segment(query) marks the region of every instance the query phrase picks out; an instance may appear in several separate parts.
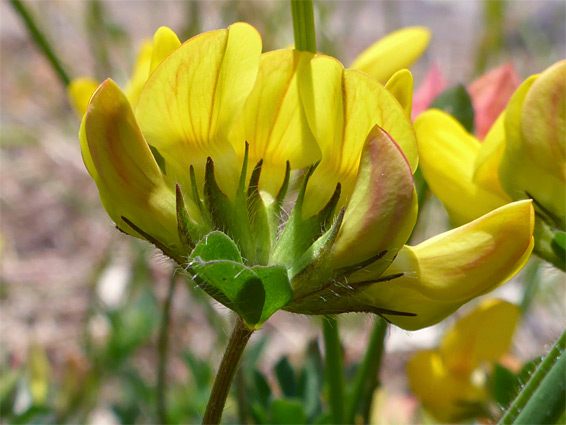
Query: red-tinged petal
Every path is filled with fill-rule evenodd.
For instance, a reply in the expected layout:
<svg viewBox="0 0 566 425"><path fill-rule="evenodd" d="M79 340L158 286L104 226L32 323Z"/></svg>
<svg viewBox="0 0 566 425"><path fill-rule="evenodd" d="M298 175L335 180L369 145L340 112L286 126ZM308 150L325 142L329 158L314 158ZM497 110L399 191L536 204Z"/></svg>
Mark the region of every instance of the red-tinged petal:
<svg viewBox="0 0 566 425"><path fill-rule="evenodd" d="M375 126L367 137L361 160L356 184L345 214L343 223L333 247L331 264L337 269L362 262L387 249L391 259L409 237L416 220L416 199L411 169L403 152L394 140L381 127Z"/></svg>
<svg viewBox="0 0 566 425"><path fill-rule="evenodd" d="M413 120L421 113L428 109L433 100L446 88L446 83L439 66L434 63L426 75L424 80L414 94L413 98L412 117Z"/></svg>
<svg viewBox="0 0 566 425"><path fill-rule="evenodd" d="M475 130L476 136L480 139L484 138L498 117L506 107L514 92L520 86L520 79L515 69L511 63L507 63L485 74L476 80L467 87L469 93L471 97L475 113Z"/></svg>
<svg viewBox="0 0 566 425"><path fill-rule="evenodd" d="M172 185L167 183L139 129L127 98L113 81L107 79L94 94L84 120L81 145L87 166L98 187L102 202L109 215L122 230L138 236L122 219L124 216L144 231L168 246L174 246L178 244L175 197Z"/></svg>
<svg viewBox="0 0 566 425"><path fill-rule="evenodd" d="M530 201L518 201L504 206L470 223L432 238L414 247L405 246L399 253L393 263L382 275L387 276L403 275L392 280L373 284L363 293L369 303L378 308L414 314L414 316L405 316L384 314L386 318L396 325L409 330L415 330L435 324L454 312L463 304L478 296L485 294L506 282L522 268L528 259L533 248L534 210Z"/></svg>

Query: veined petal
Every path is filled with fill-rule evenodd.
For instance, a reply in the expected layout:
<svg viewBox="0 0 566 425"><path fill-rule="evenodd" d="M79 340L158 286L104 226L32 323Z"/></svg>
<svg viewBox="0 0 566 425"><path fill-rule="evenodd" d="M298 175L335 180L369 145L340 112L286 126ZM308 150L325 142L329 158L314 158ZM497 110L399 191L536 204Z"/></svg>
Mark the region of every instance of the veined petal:
<svg viewBox="0 0 566 425"><path fill-rule="evenodd" d="M493 193L503 199L510 199L501 186L499 179L499 167L505 148L505 130L504 126L505 114L502 113L490 130L482 143L475 160L472 182L478 185L484 189Z"/></svg>
<svg viewBox="0 0 566 425"><path fill-rule="evenodd" d="M347 207L343 223L333 247L331 261L333 267L338 268L360 263L387 249L391 259L409 237L416 220L417 204L411 169L401 149L385 131L376 125L367 136L359 167L357 181L350 201Z"/></svg>
<svg viewBox="0 0 566 425"><path fill-rule="evenodd" d="M520 79L511 63L507 63L485 74L476 80L467 87L469 93L472 100L475 113L475 131L476 135L479 139L483 139L490 129L496 120L504 110L514 92L520 86Z"/></svg>
<svg viewBox="0 0 566 425"><path fill-rule="evenodd" d="M309 125L322 153L322 160L311 178L305 199L304 212L306 217L318 211L330 198L338 181L342 186L342 195L339 206L346 204L354 188L362 151L367 135L376 124L385 130L401 147L412 169L416 168L418 161L415 138L411 123L393 95L374 79L358 71L344 70L341 64L335 59L318 54L299 71L299 89Z"/></svg>
<svg viewBox="0 0 566 425"><path fill-rule="evenodd" d="M411 72L406 69L401 69L394 74L386 83L385 88L391 92L401 105L409 118L411 118L413 91L413 78Z"/></svg>
<svg viewBox="0 0 566 425"><path fill-rule="evenodd" d="M509 198L496 194L473 183L474 164L481 148L480 142L472 136L451 116L439 110L430 110L420 115L415 122L415 129L419 146L420 164L424 176L432 191L443 203L450 215L452 222L457 226L477 218L510 201Z"/></svg>
<svg viewBox="0 0 566 425"><path fill-rule="evenodd" d="M495 361L507 352L511 343L514 330L520 317L520 310L517 306L505 301L497 299L486 299L472 313L458 320L452 328L444 336L439 347L439 351L446 366L451 372L463 375L469 375L477 368L482 361Z"/></svg>
<svg viewBox="0 0 566 425"><path fill-rule="evenodd" d="M249 143L249 171L263 158L263 169L260 181L260 189L265 190L275 196L283 183L287 161L290 162L291 169L300 169L319 161L321 156L319 148L308 126L304 110L300 102L296 72L300 61L309 60L312 54L293 50L280 50L262 54L256 82L244 106L243 111L230 134L230 141L240 160L244 158L245 142Z"/></svg>
<svg viewBox="0 0 566 425"><path fill-rule="evenodd" d="M505 130L506 138L505 151L502 157L499 169L499 176L502 187L512 199L523 199L531 196L548 210L564 220L566 216L566 194L564 176L554 171L558 168L556 164L541 162L542 158L549 158L549 153L537 153L534 144L527 148L527 143L523 131L524 126L522 124L524 103L530 90L539 77L537 74L526 79L513 96L505 113ZM538 148L543 151L549 149L542 143ZM556 163L560 161L560 154L557 153ZM555 131L560 132L559 126Z"/></svg>
<svg viewBox="0 0 566 425"><path fill-rule="evenodd" d="M391 315L384 315L388 320L405 329L414 330L432 325L440 321L458 309L463 304L500 286L517 273L527 261L533 248L534 211L530 201L518 201L504 206L468 224L436 236L414 247L407 247L402 248L391 266L384 272L384 276L402 274L402 276L386 282L379 282L369 287L364 293L367 301L378 308L416 314L414 317Z"/></svg>
<svg viewBox="0 0 566 425"><path fill-rule="evenodd" d="M444 423L463 420L475 413L481 403L488 399L488 395L482 385L474 385L469 376L463 376L454 375L446 366L437 350L426 350L419 352L411 358L407 365L407 374L412 392L418 397L425 408L438 420Z"/></svg>
<svg viewBox="0 0 566 425"><path fill-rule="evenodd" d="M356 58L351 66L352 69L357 69L367 73L384 84L394 73L403 68L407 68L415 62L423 53L426 49L429 43L431 35L429 30L424 27L407 27L389 34L379 40L363 52Z"/></svg>
<svg viewBox="0 0 566 425"><path fill-rule="evenodd" d="M134 108L139 98L140 93L149 75L153 46L151 41L147 40L143 42L137 55L132 74L124 90L124 92L130 103Z"/></svg>
<svg viewBox="0 0 566 425"><path fill-rule="evenodd" d="M92 78L77 78L72 80L67 89L68 94L72 107L79 116L82 117L86 111L91 97L100 83Z"/></svg>
<svg viewBox="0 0 566 425"><path fill-rule="evenodd" d="M203 185L206 158L210 156L214 160L217 180L222 189L230 195L235 194L240 168L234 151L228 140L228 133L252 88L257 74L261 51L261 39L255 28L243 23L237 23L224 30L213 31L199 35L186 42L165 59L154 71L143 88L136 111L136 116L148 143L155 147L166 160L169 175L185 186L189 183L189 165L194 166L198 182Z"/></svg>
<svg viewBox="0 0 566 425"><path fill-rule="evenodd" d="M81 137L81 145L87 168L97 170L91 174L97 184L102 202L109 215L122 230L139 237L121 218L126 217L144 231L170 247L178 245L177 225L175 207L175 197L172 185L167 184L138 127L128 100L113 81L107 79L94 94L85 117Z"/></svg>
<svg viewBox="0 0 566 425"><path fill-rule="evenodd" d="M160 63L175 50L181 45L181 43L176 35L170 28L162 26L155 32L153 39L153 46L149 70L150 75Z"/></svg>
<svg viewBox="0 0 566 425"><path fill-rule="evenodd" d="M526 96L523 104L520 122L523 136L524 148L528 154L539 167L548 169L551 174L566 183L566 60L563 60L544 71L532 85Z"/></svg>

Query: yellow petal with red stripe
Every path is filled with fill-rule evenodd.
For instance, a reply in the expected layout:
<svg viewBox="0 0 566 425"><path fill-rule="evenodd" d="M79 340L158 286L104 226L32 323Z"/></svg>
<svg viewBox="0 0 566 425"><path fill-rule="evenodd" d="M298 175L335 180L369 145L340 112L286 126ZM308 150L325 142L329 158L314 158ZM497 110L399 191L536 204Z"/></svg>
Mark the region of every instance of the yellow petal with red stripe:
<svg viewBox="0 0 566 425"><path fill-rule="evenodd" d="M388 320L405 329L414 330L434 324L456 311L460 306L474 298L492 290L506 282L522 268L528 259L533 248L534 210L530 201L518 201L504 206L468 224L441 234L413 247L404 246L390 267L384 272L384 276L401 274L402 276L389 281L375 283L366 290L364 294L369 303L379 308L413 314L415 316L384 315Z"/></svg>
<svg viewBox="0 0 566 425"><path fill-rule="evenodd" d="M235 194L240 168L234 151L228 140L228 134L255 82L261 53L261 38L255 29L248 24L237 23L224 30L219 30L201 34L187 41L164 60L154 71L143 88L136 110L136 117L149 144L155 147L165 159L168 167L167 174L185 187L189 187L189 165L194 166L198 181L202 186L204 179L204 170L207 157L212 157L216 166L216 177L221 188L229 195Z"/></svg>

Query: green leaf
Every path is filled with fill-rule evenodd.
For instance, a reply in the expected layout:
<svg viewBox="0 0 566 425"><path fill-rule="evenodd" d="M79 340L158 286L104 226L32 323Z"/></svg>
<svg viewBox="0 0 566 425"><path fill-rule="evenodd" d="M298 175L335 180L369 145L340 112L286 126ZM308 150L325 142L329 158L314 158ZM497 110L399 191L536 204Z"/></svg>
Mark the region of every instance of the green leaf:
<svg viewBox="0 0 566 425"><path fill-rule="evenodd" d="M553 239L551 243L551 246L553 250L556 254L562 258L566 258L566 233L562 231L556 231L555 230Z"/></svg>
<svg viewBox="0 0 566 425"><path fill-rule="evenodd" d="M516 395L518 390L519 384L518 376L514 373L500 364L496 363L493 368L492 385L492 394L495 401L503 408L505 408L509 405Z"/></svg>
<svg viewBox="0 0 566 425"><path fill-rule="evenodd" d="M242 262L242 258L238 248L232 239L222 232L214 231L205 236L197 245L189 257L195 260L198 256L204 262L216 260L228 260L240 263Z"/></svg>
<svg viewBox="0 0 566 425"><path fill-rule="evenodd" d="M212 232L204 238L195 248L192 253L188 269L201 288L218 301L239 314L249 327L259 327L274 313L286 305L291 300L293 293L285 267L281 266L266 267L260 266L250 268L242 264L242 259L236 244L226 235L220 232Z"/></svg>
<svg viewBox="0 0 566 425"><path fill-rule="evenodd" d="M264 408L257 402L252 402L250 406L251 414L255 424L270 424L271 422L268 418L267 414Z"/></svg>
<svg viewBox="0 0 566 425"><path fill-rule="evenodd" d="M290 302L293 296L293 290L290 284L286 268L283 266L273 266L269 267L263 266L257 266L252 268L262 282L265 293L265 302L260 320L263 324L270 316Z"/></svg>
<svg viewBox="0 0 566 425"><path fill-rule="evenodd" d="M561 417L566 407L566 381L564 377L566 373L566 330L556 342L549 352L536 368L513 402L499 422L500 425L521 424L554 424Z"/></svg>
<svg viewBox="0 0 566 425"><path fill-rule="evenodd" d="M273 424L303 424L307 423L306 419L307 419L301 402L297 400L278 399L273 402L271 408L271 418Z"/></svg>
<svg viewBox="0 0 566 425"><path fill-rule="evenodd" d="M254 386L256 394L256 397L263 408L267 409L271 400L271 394L272 396L271 390L267 381L264 375L256 369L253 373Z"/></svg>
<svg viewBox="0 0 566 425"><path fill-rule="evenodd" d="M449 88L435 98L430 107L442 110L451 115L471 134L473 134L474 128L474 110L471 98L466 89L463 85L456 85L456 86Z"/></svg>
<svg viewBox="0 0 566 425"><path fill-rule="evenodd" d="M183 359L191 371L197 388L207 390L209 389L212 381L213 375L213 371L208 361L201 360L189 351L185 351L183 355Z"/></svg>
<svg viewBox="0 0 566 425"><path fill-rule="evenodd" d="M275 373L282 391L286 397L295 397L297 394L297 386L294 371L287 357L283 356L277 363L275 366Z"/></svg>
<svg viewBox="0 0 566 425"><path fill-rule="evenodd" d="M555 424L564 413L566 405L566 352L562 352L559 358L547 373L527 404L517 417L514 423L527 425L530 424Z"/></svg>

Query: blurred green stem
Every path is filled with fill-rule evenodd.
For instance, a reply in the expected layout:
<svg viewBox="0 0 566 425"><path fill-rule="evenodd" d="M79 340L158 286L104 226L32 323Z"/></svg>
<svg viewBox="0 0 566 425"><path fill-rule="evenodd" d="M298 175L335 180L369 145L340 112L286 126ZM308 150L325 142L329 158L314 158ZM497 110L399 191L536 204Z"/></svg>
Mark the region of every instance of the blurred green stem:
<svg viewBox="0 0 566 425"><path fill-rule="evenodd" d="M95 64L97 77L101 80L105 79L107 75L112 75L112 66L109 58L108 47L109 46L107 28L107 19L103 3L99 0L90 0L87 5L86 12L86 25L88 32L89 43L96 59Z"/></svg>
<svg viewBox="0 0 566 425"><path fill-rule="evenodd" d="M530 261L526 269L524 280L526 282L522 299L520 306L522 315L525 316L531 304L534 299L537 289L539 285L539 272L541 264L540 260L533 256Z"/></svg>
<svg viewBox="0 0 566 425"><path fill-rule="evenodd" d="M207 425L220 423L226 400L237 370L244 350L253 332L237 315L236 323L226 349L217 373L203 419L202 423Z"/></svg>
<svg viewBox="0 0 566 425"><path fill-rule="evenodd" d="M161 327L159 335L158 346L158 364L157 387L157 412L160 423L164 425L168 424L166 404L166 382L167 360L167 353L169 338L169 330L172 302L177 280L177 275L176 270L173 270L169 282L167 298L164 303L163 307Z"/></svg>
<svg viewBox="0 0 566 425"><path fill-rule="evenodd" d="M368 346L363 360L358 369L355 380L353 391L348 401L348 409L346 419L346 423L351 424L357 423L355 417L361 404L367 401L370 405L375 390L378 385L378 380L377 376L380 368L382 356L384 349L384 343L387 327L387 322L382 318L377 315L370 337Z"/></svg>
<svg viewBox="0 0 566 425"><path fill-rule="evenodd" d="M523 424L548 424L555 423L560 417L564 411L566 390L566 382L564 378L564 374L566 359L565 349L566 343L566 332L564 332L551 349L547 355L537 368L500 421L498 425Z"/></svg>
<svg viewBox="0 0 566 425"><path fill-rule="evenodd" d="M33 41L46 57L52 66L64 86L67 87L71 81L70 78L64 69L62 64L56 55L50 44L37 26L34 19L22 2L19 0L9 0L11 5L23 21Z"/></svg>
<svg viewBox="0 0 566 425"><path fill-rule="evenodd" d="M312 0L291 0L291 5L295 45L295 49L301 51L309 51L316 54L316 41L314 21L313 5Z"/></svg>
<svg viewBox="0 0 566 425"><path fill-rule="evenodd" d="M328 385L329 399L332 415L332 421L335 425L344 423L344 409L345 403L344 390L345 384L344 380L342 356L338 330L338 323L335 317L328 316L323 316L323 331L325 351L325 368L326 378Z"/></svg>

